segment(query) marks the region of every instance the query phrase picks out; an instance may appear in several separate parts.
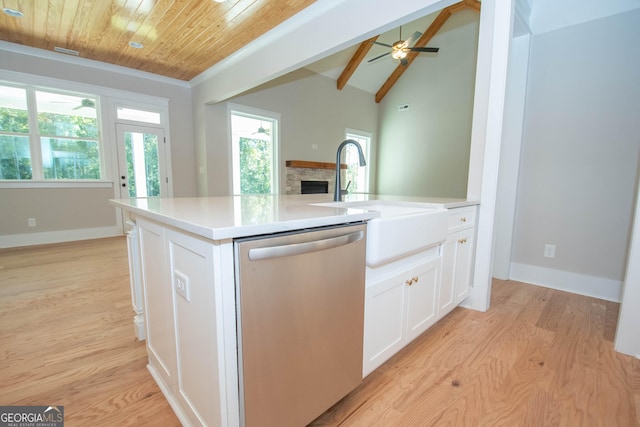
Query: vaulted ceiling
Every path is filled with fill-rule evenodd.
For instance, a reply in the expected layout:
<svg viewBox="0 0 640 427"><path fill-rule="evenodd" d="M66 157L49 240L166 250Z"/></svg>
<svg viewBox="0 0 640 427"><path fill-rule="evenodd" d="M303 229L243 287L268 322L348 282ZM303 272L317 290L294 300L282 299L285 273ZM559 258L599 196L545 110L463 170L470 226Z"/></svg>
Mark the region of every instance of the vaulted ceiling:
<svg viewBox="0 0 640 427"><path fill-rule="evenodd" d="M6 41L51 51L56 51L188 81L312 4L314 0L102 0L3 0L4 13L0 13L0 39ZM357 80L349 81L362 62L390 50L373 42L391 45L400 38L399 29L394 29L339 54L328 61L343 60L337 86L340 91L346 84L362 86ZM424 34L414 43L414 47L425 47L451 15L464 10L480 11L479 0L463 0L431 16L404 25L404 40L416 31ZM384 66L370 67L368 71L378 76L385 75L386 83L376 91L376 103L380 100L411 64L417 54L410 51L406 67L386 58ZM308 68L325 66L322 61Z"/></svg>
<svg viewBox="0 0 640 427"><path fill-rule="evenodd" d="M469 11L479 14L481 3L477 0L463 0L436 13L421 18L367 40L359 44L308 66L306 68L337 80L337 89L341 90L348 84L374 94L376 102L380 102L386 94L401 77L419 55L437 57L437 53L408 52L406 59L406 65L388 55L379 59L380 55L390 51L390 49L379 44L391 45L400 39L404 40L415 32L422 33L412 47L425 47L452 16L460 12Z"/></svg>

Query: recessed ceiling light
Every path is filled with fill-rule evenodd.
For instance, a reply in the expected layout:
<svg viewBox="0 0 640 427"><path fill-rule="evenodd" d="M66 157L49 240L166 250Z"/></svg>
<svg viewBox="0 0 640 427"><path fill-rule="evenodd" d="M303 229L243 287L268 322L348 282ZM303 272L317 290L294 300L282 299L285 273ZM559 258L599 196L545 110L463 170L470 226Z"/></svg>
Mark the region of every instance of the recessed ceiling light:
<svg viewBox="0 0 640 427"><path fill-rule="evenodd" d="M140 49L144 47L145 46L141 43L133 41L130 41L129 44L129 46L137 49Z"/></svg>
<svg viewBox="0 0 640 427"><path fill-rule="evenodd" d="M2 8L3 12L8 15L14 17L23 17L24 15L21 11L9 8Z"/></svg>
<svg viewBox="0 0 640 427"><path fill-rule="evenodd" d="M54 51L61 53L77 56L79 55L79 52L75 50L65 48L61 47L54 47Z"/></svg>

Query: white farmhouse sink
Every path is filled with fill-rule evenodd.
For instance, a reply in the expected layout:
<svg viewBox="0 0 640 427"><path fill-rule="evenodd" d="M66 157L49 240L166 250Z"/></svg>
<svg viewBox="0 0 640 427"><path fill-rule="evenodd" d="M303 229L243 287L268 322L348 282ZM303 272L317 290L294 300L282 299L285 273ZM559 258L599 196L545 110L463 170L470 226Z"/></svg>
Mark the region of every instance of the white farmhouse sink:
<svg viewBox="0 0 640 427"><path fill-rule="evenodd" d="M320 206L363 210L379 212L380 216L367 221L366 263L370 267L376 267L380 265L443 242L446 238L448 213L442 206L417 203L409 203L372 200L374 201L340 202L322 203L314 204Z"/></svg>

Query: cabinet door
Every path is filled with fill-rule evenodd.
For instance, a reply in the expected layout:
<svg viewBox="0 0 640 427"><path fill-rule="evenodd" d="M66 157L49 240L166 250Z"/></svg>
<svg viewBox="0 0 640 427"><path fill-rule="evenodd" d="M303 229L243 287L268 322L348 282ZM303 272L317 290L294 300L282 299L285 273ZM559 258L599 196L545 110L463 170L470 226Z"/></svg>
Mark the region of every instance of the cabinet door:
<svg viewBox="0 0 640 427"><path fill-rule="evenodd" d="M449 235L443 246L442 259L442 271L439 294L438 301L438 319L442 318L452 310L455 306L454 278L457 247L459 244L456 234Z"/></svg>
<svg viewBox="0 0 640 427"><path fill-rule="evenodd" d="M409 273L403 273L368 286L365 291L364 342L363 376L367 375L401 349L405 343L403 334L404 330L404 317L406 301L405 280L409 277Z"/></svg>
<svg viewBox="0 0 640 427"><path fill-rule="evenodd" d="M437 291L439 283L440 275L441 258L439 257L412 270L412 276L408 279L413 281L409 286L407 283L407 317L406 332L407 342L411 341L435 323L437 319Z"/></svg>
<svg viewBox="0 0 640 427"><path fill-rule="evenodd" d="M186 416L190 419L192 425L219 425L221 421L219 359L216 345L218 321L215 310L214 257L212 244L171 230L166 231L170 277L173 289L173 306L175 315L176 377L175 395Z"/></svg>
<svg viewBox="0 0 640 427"><path fill-rule="evenodd" d="M457 242L457 249L454 276L454 283L455 305L459 304L469 295L471 284L471 275L473 259L475 227L460 231L455 234Z"/></svg>
<svg viewBox="0 0 640 427"><path fill-rule="evenodd" d="M172 288L166 272L164 233L164 229L158 225L138 219L140 249L146 318L146 342L149 358L149 364L152 370L159 375L161 379L169 389L173 388L175 369L175 345Z"/></svg>

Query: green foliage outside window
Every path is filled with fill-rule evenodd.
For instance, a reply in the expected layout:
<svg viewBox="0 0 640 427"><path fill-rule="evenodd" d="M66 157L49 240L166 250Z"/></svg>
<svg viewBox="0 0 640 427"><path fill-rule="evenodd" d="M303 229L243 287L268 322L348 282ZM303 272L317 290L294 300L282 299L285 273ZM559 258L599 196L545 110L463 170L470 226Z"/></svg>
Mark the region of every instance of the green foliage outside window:
<svg viewBox="0 0 640 427"><path fill-rule="evenodd" d="M38 120L39 130L41 135L66 137L85 138L95 139L98 137L97 126L97 122L96 118L72 115L49 113L38 113Z"/></svg>
<svg viewBox="0 0 640 427"><path fill-rule="evenodd" d="M22 133L27 134L29 130L28 123L28 116L26 110L0 107L0 131L5 132Z"/></svg>
<svg viewBox="0 0 640 427"><path fill-rule="evenodd" d="M38 120L39 131L42 136L41 143L44 175L45 179L100 179L100 167L99 148L96 139L98 134L97 129L97 122L95 118L72 115L49 113L38 113ZM85 140L58 138L53 138L48 136L79 138L88 138Z"/></svg>
<svg viewBox="0 0 640 427"><path fill-rule="evenodd" d="M28 137L5 135L0 135L0 179L8 179L27 180L32 178L32 171L30 153L30 147Z"/></svg>
<svg viewBox="0 0 640 427"><path fill-rule="evenodd" d="M160 192L158 148L158 139L156 135L152 134L143 134L144 152L144 159L146 174L147 197L153 197L160 196ZM130 197L135 197L142 196L137 193L136 183L136 179L134 167L133 148L133 140L131 132L125 132L125 147L127 160L128 174L128 189Z"/></svg>
<svg viewBox="0 0 640 427"><path fill-rule="evenodd" d="M239 143L240 153L240 180L241 194L268 194L272 192L271 185L272 150L270 140L254 139L244 137L240 137Z"/></svg>
<svg viewBox="0 0 640 427"><path fill-rule="evenodd" d="M0 132L7 132L23 134L26 136L14 135L0 135L0 179L16 179L23 180L32 178L32 173L30 149L28 134L29 129L28 124L28 116L26 110L17 109L2 107L0 110Z"/></svg>
<svg viewBox="0 0 640 427"><path fill-rule="evenodd" d="M98 142L98 123L96 118L78 115L41 112L38 116L38 130L41 137L40 141L42 158L42 168L45 179L100 179L100 156ZM33 178L28 114L27 109L0 107L0 179L13 180L28 180Z"/></svg>

